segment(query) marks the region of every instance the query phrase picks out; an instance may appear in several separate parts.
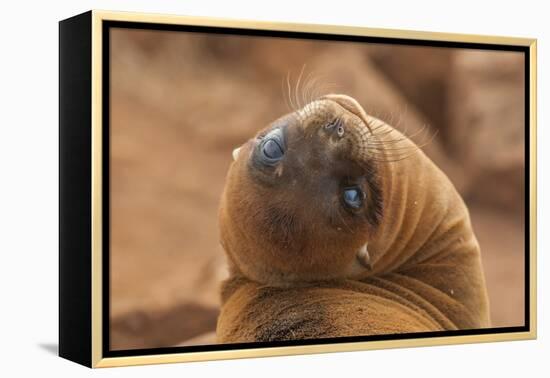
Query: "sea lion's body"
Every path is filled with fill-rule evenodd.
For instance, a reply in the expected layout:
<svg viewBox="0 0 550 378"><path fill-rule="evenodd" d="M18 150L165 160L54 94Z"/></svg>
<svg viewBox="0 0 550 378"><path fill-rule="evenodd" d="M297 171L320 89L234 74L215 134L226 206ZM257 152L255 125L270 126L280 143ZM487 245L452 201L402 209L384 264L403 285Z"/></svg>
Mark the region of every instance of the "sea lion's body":
<svg viewBox="0 0 550 378"><path fill-rule="evenodd" d="M481 263L479 246L472 229L466 206L450 181L422 151L418 150L395 162L391 161L392 151L404 151L415 146L410 140L387 125L380 126L390 132L379 133L377 140L365 142L364 133L374 135L373 131L354 131L356 118L351 117L344 122L350 141L346 148L351 151L345 158L358 163L370 175L361 187L366 192L364 210L360 215L352 213L340 223L333 227L343 234L342 238L330 236L341 244L324 249L325 242L317 246L309 242L311 236L292 235L288 240L303 245L279 262L277 251L285 249L269 239L252 239L242 230L254 231L247 222L259 220L252 214L237 214L233 209L239 188L244 196L252 184L242 187L246 170L237 164L231 168L220 212L222 243L228 253L231 276L224 284L222 292L222 310L219 318L217 331L219 342L243 342L450 330L489 327L488 301ZM381 125L379 121L367 115L346 97L330 96L325 101L337 103L344 111L331 104L323 106L323 111L344 113L351 109L365 125ZM311 221L313 225L303 228L297 219L299 229L303 234L322 235L333 232L325 229L332 223ZM382 207L381 216L373 221L371 202L378 201ZM362 244L368 247L368 265L356 252ZM328 163L343 153L330 151ZM271 185L261 184L259 190L277 190ZM317 263L327 270L317 277ZM368 149L382 152L364 157ZM357 151L353 149L362 143L370 144ZM312 203L296 203L290 205L306 207ZM247 207L239 206L239 212L247 211ZM258 264L274 259L264 266ZM339 250L340 245L348 246ZM327 145L327 149L337 148Z"/></svg>

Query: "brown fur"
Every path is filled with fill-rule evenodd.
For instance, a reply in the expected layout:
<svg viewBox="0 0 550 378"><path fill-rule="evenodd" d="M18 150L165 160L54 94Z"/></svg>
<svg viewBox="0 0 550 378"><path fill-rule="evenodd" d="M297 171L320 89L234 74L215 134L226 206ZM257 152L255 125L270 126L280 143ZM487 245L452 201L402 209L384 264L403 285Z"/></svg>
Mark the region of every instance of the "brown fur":
<svg viewBox="0 0 550 378"><path fill-rule="evenodd" d="M263 173L253 164L255 139L246 143L229 172L220 210L221 241L228 256L231 278L224 283L222 311L218 321L217 333L220 342L235 342L313 338L489 327L488 303L478 244L471 226L466 206L450 181L410 140L389 126L367 115L354 99L341 95L329 95L317 102L315 106L282 118L274 123L287 125L288 148L282 165ZM366 205L357 214L337 211L337 184L344 177L354 177L366 194ZM343 120L344 136L337 138L319 130L337 114ZM358 263L357 252L367 242L371 269Z"/></svg>

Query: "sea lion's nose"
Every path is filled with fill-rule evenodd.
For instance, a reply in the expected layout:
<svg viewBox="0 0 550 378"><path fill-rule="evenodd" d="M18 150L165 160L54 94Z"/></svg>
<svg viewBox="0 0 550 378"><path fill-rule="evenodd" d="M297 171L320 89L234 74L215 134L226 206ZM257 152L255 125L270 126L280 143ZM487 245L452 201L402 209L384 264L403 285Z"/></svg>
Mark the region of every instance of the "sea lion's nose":
<svg viewBox="0 0 550 378"><path fill-rule="evenodd" d="M372 134L372 130L367 119L367 115L361 105L353 98L349 96L340 94L328 94L321 97L321 99L324 99L333 101L349 112L360 118Z"/></svg>

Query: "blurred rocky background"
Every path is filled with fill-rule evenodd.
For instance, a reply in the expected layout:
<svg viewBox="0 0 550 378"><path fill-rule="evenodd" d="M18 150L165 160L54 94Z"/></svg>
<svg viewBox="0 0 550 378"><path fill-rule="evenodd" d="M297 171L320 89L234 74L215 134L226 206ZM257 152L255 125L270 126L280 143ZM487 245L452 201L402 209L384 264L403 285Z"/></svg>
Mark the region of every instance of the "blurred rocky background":
<svg viewBox="0 0 550 378"><path fill-rule="evenodd" d="M174 32L114 29L111 38L111 348L116 349L147 348L215 343L215 327L219 306L218 287L226 275L224 256L218 241L217 208L232 150L274 119L289 111L285 99L287 74L293 87L300 72L311 82L316 77L318 93L339 92L354 96L368 112L392 124L421 143L428 136L436 135L423 149L451 178L467 202L480 245L489 290L493 327L524 325L524 232L525 164L524 59L521 53L376 44L343 43Z"/></svg>

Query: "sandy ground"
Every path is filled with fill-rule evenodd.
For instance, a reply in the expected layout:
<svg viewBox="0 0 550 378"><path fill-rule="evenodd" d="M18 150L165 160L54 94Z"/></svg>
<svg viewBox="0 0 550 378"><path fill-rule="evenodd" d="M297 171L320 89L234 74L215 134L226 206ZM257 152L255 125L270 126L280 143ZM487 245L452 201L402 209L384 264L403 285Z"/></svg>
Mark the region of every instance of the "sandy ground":
<svg viewBox="0 0 550 378"><path fill-rule="evenodd" d="M212 38L204 35L119 30L112 36L111 99L111 348L116 349L143 348L214 343L216 319L219 309L218 286L227 273L223 253L218 241L217 208L232 150L266 124L288 111L281 86L288 72L296 75L307 62L306 73L318 73L320 84L335 83L336 90L356 97L367 110L410 134L426 126L419 138L437 131L437 136L424 150L448 174L466 200L480 244L490 298L493 326L523 325L524 284L523 151L524 135L521 103L516 100L522 95L521 60L509 54L459 50L376 45L330 44L308 41L265 40L239 37Z"/></svg>

